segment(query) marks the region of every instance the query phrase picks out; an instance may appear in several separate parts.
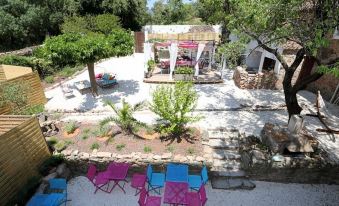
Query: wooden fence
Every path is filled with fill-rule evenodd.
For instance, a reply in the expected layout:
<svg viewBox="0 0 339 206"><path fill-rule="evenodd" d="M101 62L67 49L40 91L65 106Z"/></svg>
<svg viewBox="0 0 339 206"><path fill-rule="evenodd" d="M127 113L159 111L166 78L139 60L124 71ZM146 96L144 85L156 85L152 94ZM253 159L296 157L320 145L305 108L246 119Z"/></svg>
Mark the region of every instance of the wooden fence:
<svg viewBox="0 0 339 206"><path fill-rule="evenodd" d="M219 42L220 38L219 34L218 33L210 32L196 32L194 33L189 33L173 34L169 34L165 33L161 34L161 33L152 34L148 34L148 39L153 40L179 40L183 41L185 40L190 41L188 40L199 41L214 41Z"/></svg>
<svg viewBox="0 0 339 206"><path fill-rule="evenodd" d="M0 205L4 205L15 196L17 192L21 189L30 178L38 175L38 166L51 155L45 140L42 134L37 118L29 116L7 115L0 115Z"/></svg>
<svg viewBox="0 0 339 206"><path fill-rule="evenodd" d="M0 87L1 89L1 85L8 83L21 84L24 82L28 84L29 88L29 92L27 93L28 103L26 106L31 106L40 104L44 104L47 102L42 85L41 84L40 79L38 74L34 72L30 72L32 73L27 74L8 80L4 81L0 83ZM3 114L9 114L11 113L11 109L9 106L5 106L0 108L0 115ZM0 94L1 96L1 92L0 90Z"/></svg>

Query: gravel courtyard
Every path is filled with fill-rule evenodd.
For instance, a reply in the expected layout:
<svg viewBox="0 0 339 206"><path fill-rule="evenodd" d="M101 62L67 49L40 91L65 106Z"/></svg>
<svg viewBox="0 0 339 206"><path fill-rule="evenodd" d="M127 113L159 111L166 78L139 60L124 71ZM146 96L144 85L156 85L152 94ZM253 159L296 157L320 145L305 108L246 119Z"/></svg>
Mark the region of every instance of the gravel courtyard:
<svg viewBox="0 0 339 206"><path fill-rule="evenodd" d="M339 199L339 185L317 185L295 184L287 184L264 182L255 181L256 187L255 189L250 191L244 190L237 190L233 191L227 190L217 190L211 188L210 184L207 185L207 194L208 200L206 206L224 206L228 205L237 206L282 206L286 205L293 206L333 206L338 205ZM69 206L137 206L138 196L134 196L135 190L129 186L130 183L125 185L126 194L116 188L109 194L99 191L94 195L94 185L88 181L86 177L79 176L68 182L68 197L71 201L66 204Z"/></svg>

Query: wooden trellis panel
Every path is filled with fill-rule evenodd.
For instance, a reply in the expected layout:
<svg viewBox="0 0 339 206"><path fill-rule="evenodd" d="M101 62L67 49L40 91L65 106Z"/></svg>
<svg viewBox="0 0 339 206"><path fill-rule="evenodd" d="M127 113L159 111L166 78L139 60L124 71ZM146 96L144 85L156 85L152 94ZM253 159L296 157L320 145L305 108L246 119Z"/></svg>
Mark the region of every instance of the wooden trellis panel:
<svg viewBox="0 0 339 206"><path fill-rule="evenodd" d="M33 177L38 175L38 166L51 155L46 142L42 134L37 118L29 116L7 115L0 115L0 205L4 205L15 196L17 192L21 189L28 180Z"/></svg>

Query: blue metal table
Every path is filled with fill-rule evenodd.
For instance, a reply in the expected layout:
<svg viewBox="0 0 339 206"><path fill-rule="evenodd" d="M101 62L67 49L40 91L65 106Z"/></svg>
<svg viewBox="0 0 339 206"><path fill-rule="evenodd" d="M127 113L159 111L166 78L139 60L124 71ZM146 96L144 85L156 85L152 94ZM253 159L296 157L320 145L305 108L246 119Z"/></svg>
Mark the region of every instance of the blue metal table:
<svg viewBox="0 0 339 206"><path fill-rule="evenodd" d="M175 182L188 182L188 166L183 164L175 164L171 163L167 165L166 177L166 181Z"/></svg>

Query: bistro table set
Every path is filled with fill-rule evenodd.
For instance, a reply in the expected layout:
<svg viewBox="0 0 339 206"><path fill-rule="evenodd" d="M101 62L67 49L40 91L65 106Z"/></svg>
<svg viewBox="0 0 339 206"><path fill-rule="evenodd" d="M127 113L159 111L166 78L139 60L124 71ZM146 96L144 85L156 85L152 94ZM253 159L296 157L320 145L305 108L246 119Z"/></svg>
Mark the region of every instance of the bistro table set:
<svg viewBox="0 0 339 206"><path fill-rule="evenodd" d="M162 201L164 204L175 205L204 206L207 201L206 191L204 186L208 180L207 168L204 166L199 174L189 175L189 170L188 165L169 163L166 168L166 172L162 173L154 172L152 166L148 165L146 172L146 174L138 173L132 175L131 186L136 189L135 195L139 195L139 200L138 202L140 206L160 206ZM124 187L127 182L127 175L129 167L129 163L121 163L111 162L105 171L99 172L94 164L90 164L88 170L87 177L95 186L95 193L99 190L109 193L116 187L118 187L126 194ZM161 189L164 188L163 197L159 196L151 196L149 192L153 191L159 195L161 194ZM113 186L110 189L110 182L113 182ZM146 191L146 182L148 186Z"/></svg>

